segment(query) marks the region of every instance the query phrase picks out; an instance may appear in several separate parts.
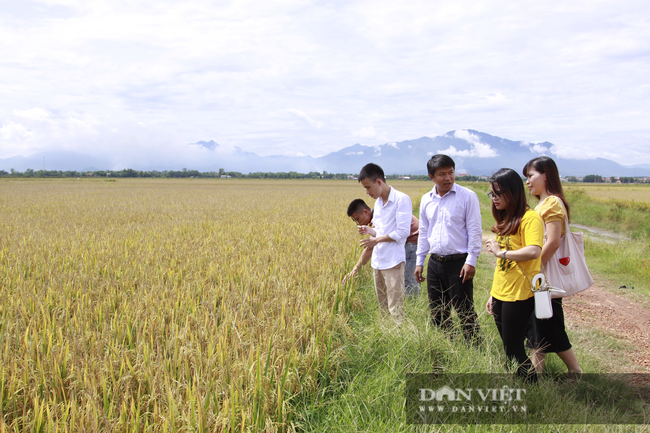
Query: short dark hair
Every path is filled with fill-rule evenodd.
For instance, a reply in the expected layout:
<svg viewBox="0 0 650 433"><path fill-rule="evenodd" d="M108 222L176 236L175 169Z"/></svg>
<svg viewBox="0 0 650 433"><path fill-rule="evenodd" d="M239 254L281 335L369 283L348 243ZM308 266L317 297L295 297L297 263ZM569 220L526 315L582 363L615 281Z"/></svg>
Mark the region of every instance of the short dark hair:
<svg viewBox="0 0 650 433"><path fill-rule="evenodd" d="M347 211L347 217L351 217L353 213L359 213L363 211L364 209L369 210L371 210L369 206L367 205L363 199L354 199L349 205Z"/></svg>
<svg viewBox="0 0 650 433"><path fill-rule="evenodd" d="M435 175L436 170L442 168L450 168L455 169L455 163L452 158L446 155L442 154L435 154L427 163L427 167L429 175Z"/></svg>
<svg viewBox="0 0 650 433"><path fill-rule="evenodd" d="M377 179L381 179L384 183L385 181L384 172L382 168L376 164L372 163L367 163L361 170L358 177L358 183L367 178L374 183Z"/></svg>
<svg viewBox="0 0 650 433"><path fill-rule="evenodd" d="M502 236L517 234L522 219L528 208L523 180L515 171L509 168L503 168L498 171L488 178L493 190L497 193L506 197L508 202L507 208L502 210L497 209L493 200L491 204L492 214L496 222L491 231ZM497 191L495 184L499 187Z"/></svg>

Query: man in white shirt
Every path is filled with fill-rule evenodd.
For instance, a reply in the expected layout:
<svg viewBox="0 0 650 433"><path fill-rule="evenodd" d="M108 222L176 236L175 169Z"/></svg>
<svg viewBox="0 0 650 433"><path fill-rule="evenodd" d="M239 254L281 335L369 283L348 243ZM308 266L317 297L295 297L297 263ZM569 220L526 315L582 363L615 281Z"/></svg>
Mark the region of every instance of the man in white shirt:
<svg viewBox="0 0 650 433"><path fill-rule="evenodd" d="M360 241L362 247L372 249L371 265L373 269L374 282L378 300L381 308L387 311L396 319L401 319L404 314L404 285L405 243L410 234L412 214L412 204L409 196L394 189L386 183L383 170L378 165L371 163L363 167L358 178L369 196L376 200L374 207L373 220L374 229L363 225L358 226L359 233L372 235Z"/></svg>
<svg viewBox="0 0 650 433"><path fill-rule="evenodd" d="M405 245L405 267L404 271L405 285L405 296L419 297L420 285L416 280L414 274L416 263L417 242L419 233L419 220L413 215L411 219L410 233ZM373 213L372 209L361 199L355 199L348 205L347 214L357 225L366 225L374 228L372 223ZM350 280L356 276L361 268L371 259L372 249L364 248L357 262L352 270L343 278L343 283Z"/></svg>
<svg viewBox="0 0 650 433"><path fill-rule="evenodd" d="M473 302L473 280L476 264L482 244L482 228L479 202L476 193L455 183L455 163L449 156L439 154L433 156L427 163L428 172L435 185L431 191L423 195L420 205L420 234L418 242L415 276L418 283L425 280L422 274L426 255L430 254L426 278L432 321L443 329L450 330L452 326L450 315L451 307L454 307L462 323L464 336L468 340L478 342L479 325Z"/></svg>

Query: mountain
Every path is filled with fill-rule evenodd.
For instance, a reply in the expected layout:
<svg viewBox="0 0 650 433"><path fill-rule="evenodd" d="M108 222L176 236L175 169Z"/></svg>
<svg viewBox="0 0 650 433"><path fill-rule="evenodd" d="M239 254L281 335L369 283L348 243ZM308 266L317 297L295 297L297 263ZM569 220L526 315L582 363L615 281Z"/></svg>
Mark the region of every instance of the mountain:
<svg viewBox="0 0 650 433"><path fill-rule="evenodd" d="M502 167L510 167L520 172L527 161L542 154L551 155L556 162L562 176L581 176L596 174L606 177L613 176L650 176L650 164L641 164L634 166L623 166L615 162L601 158L576 160L554 157L551 151L557 148L550 142L530 143L523 141L513 141L473 130L456 130L437 137L426 137L374 146L353 145L317 158L309 156L293 157L278 155L262 157L238 148L232 153L224 153L219 145L212 140L188 144L210 150L199 164L191 162L181 155L170 164L151 161L132 162L128 168L114 161L105 161L72 152L45 152L25 157L21 156L0 160L0 170L9 171L11 167L21 172L28 168L40 170L45 156L45 170L71 170L84 171L90 168L103 169L114 167L142 170L179 170L184 167L201 171L218 171L221 167L227 171L238 171L243 173L260 172L285 172L294 171L302 173L327 171L333 173L358 173L362 166L370 162L378 163L387 174L427 174L426 163L433 154L444 153L452 157L456 164L456 172L474 175L490 175Z"/></svg>
<svg viewBox="0 0 650 433"><path fill-rule="evenodd" d="M194 145L198 146L203 147L209 150L213 150L219 147L219 143L218 145L214 140L210 140L209 142L201 141L194 143L190 143L190 145Z"/></svg>
<svg viewBox="0 0 650 433"><path fill-rule="evenodd" d="M427 174L426 163L431 156L437 153L444 153L452 157L456 164L456 172L477 175L489 175L504 167L510 167L519 172L530 159L545 154L553 157L562 176L584 176L588 174L598 174L602 176L650 176L650 169L626 167L612 161L601 158L580 160L559 158L552 155L549 150L555 145L549 142L535 143L509 140L472 130L451 131L435 138L426 137L373 147L356 144L316 159L322 161L322 168L331 172L344 172L357 173L364 164L371 162L379 164L387 174Z"/></svg>
<svg viewBox="0 0 650 433"><path fill-rule="evenodd" d="M624 167L635 168L639 168L650 169L650 164L644 163L646 164L644 164L627 165Z"/></svg>
<svg viewBox="0 0 650 433"><path fill-rule="evenodd" d="M12 169L22 172L28 169L32 169L36 171L44 169L49 170L74 171L93 171L110 169L114 165L110 162L102 160L86 155L73 152L61 151L51 151L33 154L27 157L21 156L16 156L5 159L0 159L0 170L4 170L8 172Z"/></svg>

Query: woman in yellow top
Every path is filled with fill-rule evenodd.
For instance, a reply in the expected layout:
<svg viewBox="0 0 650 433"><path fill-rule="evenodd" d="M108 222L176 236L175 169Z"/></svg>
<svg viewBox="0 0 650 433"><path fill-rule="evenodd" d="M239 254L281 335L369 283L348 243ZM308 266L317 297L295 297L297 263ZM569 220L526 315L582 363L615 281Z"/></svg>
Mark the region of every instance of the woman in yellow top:
<svg viewBox="0 0 650 433"><path fill-rule="evenodd" d="M555 254L565 233L565 208L567 220L569 216L569 206L564 196L558 170L554 161L546 155L533 159L527 163L523 170L530 193L539 199L539 203L535 209L542 218L545 226L546 238L542 249L541 260L544 266ZM538 373L542 372L545 360L545 354L556 352L567 367L569 375L582 372L566 332L561 298L552 299L553 318L543 320L535 319L533 329L533 346L537 349L533 355L533 362Z"/></svg>
<svg viewBox="0 0 650 433"><path fill-rule="evenodd" d="M494 275L491 296L486 306L488 313L493 315L497 328L502 339L506 356L508 361L515 360L517 364L517 374L529 380L536 380L536 375L531 360L527 355L524 343L526 336L527 323L534 310L534 299L530 279L540 271L541 263L540 257L543 243L543 224L540 216L527 205L524 185L522 179L514 170L505 168L496 172L489 180L491 185L489 195L492 200L492 213L496 221L491 230L498 236L486 242L488 251L498 257Z"/></svg>

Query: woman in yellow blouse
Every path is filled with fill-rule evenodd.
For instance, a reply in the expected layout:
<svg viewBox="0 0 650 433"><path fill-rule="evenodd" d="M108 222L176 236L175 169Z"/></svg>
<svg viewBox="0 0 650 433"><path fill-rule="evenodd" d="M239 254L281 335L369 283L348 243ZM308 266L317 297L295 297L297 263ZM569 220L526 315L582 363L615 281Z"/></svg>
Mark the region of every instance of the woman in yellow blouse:
<svg viewBox="0 0 650 433"><path fill-rule="evenodd" d="M539 199L539 203L535 209L542 218L545 226L546 238L542 249L541 260L544 266L555 254L565 233L565 208L567 218L569 218L569 206L564 196L557 166L551 158L544 156L533 159L526 164L523 170L530 193ZM537 349L533 355L533 362L537 371L542 372L545 360L545 354L555 352L567 366L569 375L582 372L566 332L561 298L552 299L553 318L543 320L535 319L533 329L533 346ZM554 284L551 280L549 284Z"/></svg>
<svg viewBox="0 0 650 433"><path fill-rule="evenodd" d="M497 238L486 241L488 251L497 257L497 261L490 298L486 306L488 313L492 314L503 343L508 362L515 360L517 364L517 374L529 380L536 380L536 375L531 360L527 355L524 343L526 336L527 323L534 310L534 299L530 279L540 271L541 263L540 257L543 243L543 224L540 216L527 205L524 185L520 176L514 170L505 168L496 172L489 180L491 185L489 195L492 200L492 213L496 221L492 229Z"/></svg>

